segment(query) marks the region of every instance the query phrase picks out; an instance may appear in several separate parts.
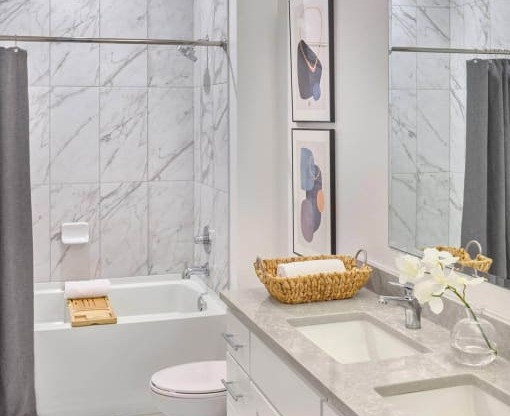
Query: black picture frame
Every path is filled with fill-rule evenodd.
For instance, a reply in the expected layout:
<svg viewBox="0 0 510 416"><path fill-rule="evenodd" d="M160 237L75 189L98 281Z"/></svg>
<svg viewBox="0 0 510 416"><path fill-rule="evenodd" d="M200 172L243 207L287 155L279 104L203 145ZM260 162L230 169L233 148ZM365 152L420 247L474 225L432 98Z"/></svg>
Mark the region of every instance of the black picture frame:
<svg viewBox="0 0 510 416"><path fill-rule="evenodd" d="M335 122L334 55L334 0L289 0L289 29L290 47L292 118L292 122ZM303 33L303 25L305 30L309 34Z"/></svg>
<svg viewBox="0 0 510 416"><path fill-rule="evenodd" d="M293 253L302 256L328 254L336 254L336 214L335 151L335 131L331 129L311 129L295 128L291 130L292 150L292 199Z"/></svg>

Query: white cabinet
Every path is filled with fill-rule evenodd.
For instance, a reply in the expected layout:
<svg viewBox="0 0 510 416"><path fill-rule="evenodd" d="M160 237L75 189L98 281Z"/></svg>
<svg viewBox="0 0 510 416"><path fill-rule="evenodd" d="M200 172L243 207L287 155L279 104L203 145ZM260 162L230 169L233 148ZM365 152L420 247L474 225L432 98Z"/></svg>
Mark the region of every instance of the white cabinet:
<svg viewBox="0 0 510 416"><path fill-rule="evenodd" d="M328 408L329 413L321 415L322 398L306 381L283 361L265 344L255 335L249 331L243 323L229 312L227 320L227 333L225 337L228 345L227 362L227 416L342 416Z"/></svg>

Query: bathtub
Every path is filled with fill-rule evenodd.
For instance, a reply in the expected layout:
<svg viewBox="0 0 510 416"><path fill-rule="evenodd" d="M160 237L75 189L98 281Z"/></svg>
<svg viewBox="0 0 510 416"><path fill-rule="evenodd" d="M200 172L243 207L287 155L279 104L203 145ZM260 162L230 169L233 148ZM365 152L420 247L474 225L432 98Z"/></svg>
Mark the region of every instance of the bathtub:
<svg viewBox="0 0 510 416"><path fill-rule="evenodd" d="M151 402L149 383L151 375L158 370L169 366L193 361L221 359L225 358L225 346L220 334L224 331L226 307L200 280L184 280L175 275L113 279L109 298L118 318L118 324L71 328L64 298L62 283L35 284L35 357L36 391L39 416L130 416L157 413ZM200 311L198 305L200 294L205 293L206 310Z"/></svg>

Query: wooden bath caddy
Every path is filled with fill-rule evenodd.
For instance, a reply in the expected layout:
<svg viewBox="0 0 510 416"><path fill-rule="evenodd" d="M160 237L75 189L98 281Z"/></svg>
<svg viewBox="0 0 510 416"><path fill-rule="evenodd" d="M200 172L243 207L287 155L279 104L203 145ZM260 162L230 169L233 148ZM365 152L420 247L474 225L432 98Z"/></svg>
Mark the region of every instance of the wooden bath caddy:
<svg viewBox="0 0 510 416"><path fill-rule="evenodd" d="M92 325L115 324L117 323L117 317L113 311L109 300L107 296L102 297L75 299L68 299L67 303L70 315L72 327L79 327Z"/></svg>

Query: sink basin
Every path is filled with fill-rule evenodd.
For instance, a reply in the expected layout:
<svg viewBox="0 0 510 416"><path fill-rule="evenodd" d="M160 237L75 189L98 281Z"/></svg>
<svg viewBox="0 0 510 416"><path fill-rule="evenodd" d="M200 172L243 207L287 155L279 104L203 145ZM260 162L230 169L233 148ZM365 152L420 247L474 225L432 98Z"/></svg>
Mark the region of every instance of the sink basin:
<svg viewBox="0 0 510 416"><path fill-rule="evenodd" d="M386 401L399 410L401 415L418 416L510 416L510 397L473 376L460 376L449 378L377 388L376 391L384 397Z"/></svg>
<svg viewBox="0 0 510 416"><path fill-rule="evenodd" d="M373 361L409 356L429 351L426 348L407 338L370 315L362 313L344 314L292 319L287 321L301 333L338 362L345 364Z"/></svg>

